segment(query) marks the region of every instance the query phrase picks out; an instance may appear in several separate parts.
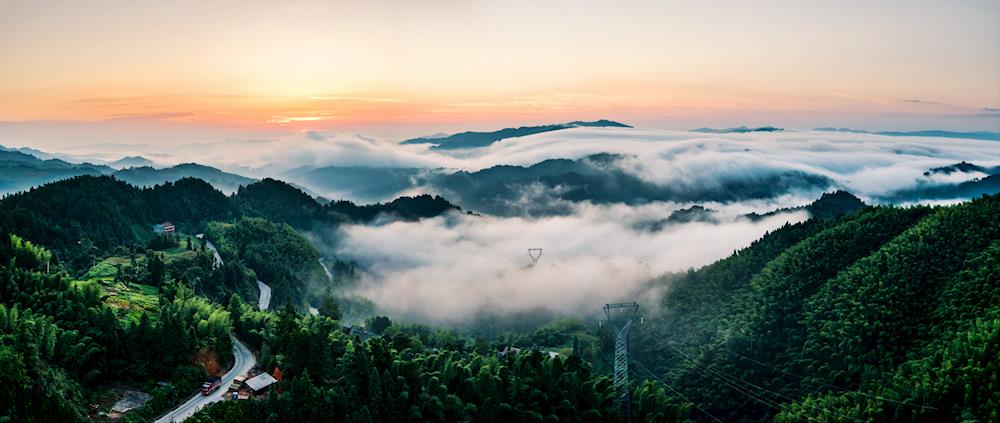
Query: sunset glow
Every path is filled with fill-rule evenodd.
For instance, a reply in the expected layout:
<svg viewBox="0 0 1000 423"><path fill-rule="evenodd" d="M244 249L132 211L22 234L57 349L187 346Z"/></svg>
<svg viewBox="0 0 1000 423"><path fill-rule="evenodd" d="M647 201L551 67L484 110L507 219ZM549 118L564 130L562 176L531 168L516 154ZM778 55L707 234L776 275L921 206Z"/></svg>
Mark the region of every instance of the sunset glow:
<svg viewBox="0 0 1000 423"><path fill-rule="evenodd" d="M764 2L721 4L637 1L611 9L601 2L423 2L418 6L408 2L364 3L312 1L286 5L275 2L171 2L149 5L126 1L66 1L54 6L24 1L0 1L0 121L154 121L239 128L246 131L312 128L418 135L427 129L460 129L484 123L510 125L609 117L644 126L682 128L710 125L773 124L792 127L837 126L895 129L928 127L997 130L1000 104L1000 1L983 0L962 2L929 2L918 9L907 2Z"/></svg>

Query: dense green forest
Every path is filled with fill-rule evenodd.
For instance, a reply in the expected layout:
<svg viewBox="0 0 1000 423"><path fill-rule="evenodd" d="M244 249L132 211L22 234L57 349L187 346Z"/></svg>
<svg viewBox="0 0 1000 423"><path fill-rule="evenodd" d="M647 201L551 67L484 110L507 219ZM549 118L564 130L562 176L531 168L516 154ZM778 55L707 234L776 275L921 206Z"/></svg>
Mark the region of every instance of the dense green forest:
<svg viewBox="0 0 1000 423"><path fill-rule="evenodd" d="M665 279L674 286L664 300L661 314L647 320L635 337L635 357L706 410L692 412L690 417L697 420L864 421L997 421L1000 392L996 387L1000 349L1000 196L988 196L951 207L870 208L837 220L813 220L779 229L734 255L702 269Z"/></svg>
<svg viewBox="0 0 1000 423"><path fill-rule="evenodd" d="M615 403L609 360L614 341L608 328L569 319L528 331L488 338L376 316L357 326L341 322L350 303L328 292L318 298L311 285L331 283L319 266L320 254L302 231L321 223L374 222L381 216L403 219L429 218L455 208L441 198L422 196L367 207L339 202L322 204L290 185L267 179L228 197L195 178L141 189L107 177L83 176L0 199L0 393L0 421L101 421L98 411L122 384L151 393L153 399L125 416L126 421L149 421L193 394L207 374L219 374L232 363L232 335L254 350L259 368L282 376L270 395L250 401L226 401L204 408L190 422L282 421L625 421ZM835 193L806 208L818 218L783 226L717 263L655 280L668 288L659 302L643 304L643 320L632 329L630 421L1000 421L997 365L1000 361L1000 194L946 207L865 207L845 193ZM271 309L257 309L255 279L265 280L275 289ZM153 235L150 225L167 220L177 223L179 234ZM205 242L192 235L203 231L225 260L216 264ZM349 263L330 263L336 276L354 272ZM306 301L319 307L315 315L305 312Z"/></svg>

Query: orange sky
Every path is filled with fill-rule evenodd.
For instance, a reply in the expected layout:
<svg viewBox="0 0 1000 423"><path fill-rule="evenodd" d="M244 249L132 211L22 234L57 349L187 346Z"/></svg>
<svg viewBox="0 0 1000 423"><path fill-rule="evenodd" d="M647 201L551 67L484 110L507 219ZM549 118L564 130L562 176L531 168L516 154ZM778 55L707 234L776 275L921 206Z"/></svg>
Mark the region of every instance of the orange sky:
<svg viewBox="0 0 1000 423"><path fill-rule="evenodd" d="M1000 0L934 1L695 2L683 1L568 2L404 1L377 2L307 1L295 2L231 1L205 2L66 1L50 2L0 0L0 121L120 121L131 118L254 129L337 128L378 132L417 132L436 127L447 130L485 124L510 125L605 117L650 126L720 126L755 123L794 126L920 126L1000 130Z"/></svg>

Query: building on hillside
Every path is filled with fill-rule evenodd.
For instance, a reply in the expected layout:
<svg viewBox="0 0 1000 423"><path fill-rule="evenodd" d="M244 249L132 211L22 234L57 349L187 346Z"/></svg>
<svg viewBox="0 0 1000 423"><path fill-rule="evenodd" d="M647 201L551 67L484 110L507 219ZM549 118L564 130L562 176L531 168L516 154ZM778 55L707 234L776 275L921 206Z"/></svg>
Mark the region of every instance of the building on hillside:
<svg viewBox="0 0 1000 423"><path fill-rule="evenodd" d="M164 222L164 223L153 225L153 229L154 233L159 234L172 233L176 232L176 226L169 222Z"/></svg>
<svg viewBox="0 0 1000 423"><path fill-rule="evenodd" d="M264 393L268 387L278 381L274 377L265 372L244 381L245 386L247 387L256 395Z"/></svg>

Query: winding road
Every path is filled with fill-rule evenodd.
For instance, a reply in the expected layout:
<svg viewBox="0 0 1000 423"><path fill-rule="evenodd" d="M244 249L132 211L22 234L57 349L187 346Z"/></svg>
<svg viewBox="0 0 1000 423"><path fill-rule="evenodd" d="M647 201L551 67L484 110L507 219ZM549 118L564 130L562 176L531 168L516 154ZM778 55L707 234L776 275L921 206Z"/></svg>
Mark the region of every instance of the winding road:
<svg viewBox="0 0 1000 423"><path fill-rule="evenodd" d="M257 280L257 284L260 292L259 297L259 303L258 305L260 310L264 310L268 309L271 298L271 288L267 285L259 280Z"/></svg>
<svg viewBox="0 0 1000 423"><path fill-rule="evenodd" d="M157 423L165 423L180 422L194 414L206 405L217 402L222 401L232 383L237 376L247 374L256 364L256 359L250 350L240 341L232 336L234 363L233 367L221 377L220 387L209 395L203 395L199 392L187 401L155 421ZM218 268L224 263L214 244L206 240L206 248L211 249L214 259L213 268ZM258 286L262 286L261 303L265 305L263 295L265 287L267 292L267 301L270 301L270 288L258 281ZM201 239L205 236L198 233L197 238Z"/></svg>
<svg viewBox="0 0 1000 423"><path fill-rule="evenodd" d="M246 373L256 365L256 359L247 347L233 336L232 340L233 344L234 366L222 376L220 388L206 396L199 392L187 401L155 421L157 423L180 422L194 414L206 405L217 402L222 401L235 377Z"/></svg>
<svg viewBox="0 0 1000 423"><path fill-rule="evenodd" d="M260 310L266 310L269 306L271 295L271 288L264 283L258 280L257 284L260 292L258 305ZM214 260L213 269L220 268L223 264L223 259L214 245L209 240L205 239L206 248L212 251ZM204 239L204 234L197 234L195 238ZM328 269L326 274L330 275ZM325 264L323 269L326 270Z"/></svg>
<svg viewBox="0 0 1000 423"><path fill-rule="evenodd" d="M209 241L205 239L206 248L211 249L214 258L213 269L221 267L223 263L223 259L214 245ZM196 238L200 239L204 239L204 234L197 234Z"/></svg>
<svg viewBox="0 0 1000 423"><path fill-rule="evenodd" d="M327 277L330 282L333 282L333 276L331 272L324 262L324 258L319 258L319 263ZM313 315L318 315L319 313L318 309L311 304L307 304L308 308L308 312Z"/></svg>

